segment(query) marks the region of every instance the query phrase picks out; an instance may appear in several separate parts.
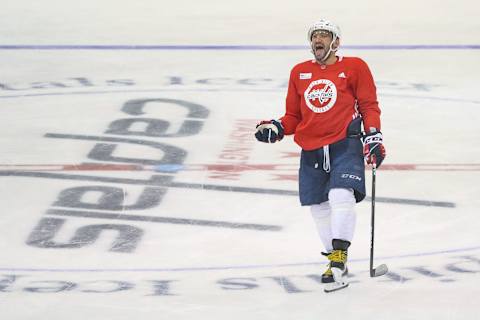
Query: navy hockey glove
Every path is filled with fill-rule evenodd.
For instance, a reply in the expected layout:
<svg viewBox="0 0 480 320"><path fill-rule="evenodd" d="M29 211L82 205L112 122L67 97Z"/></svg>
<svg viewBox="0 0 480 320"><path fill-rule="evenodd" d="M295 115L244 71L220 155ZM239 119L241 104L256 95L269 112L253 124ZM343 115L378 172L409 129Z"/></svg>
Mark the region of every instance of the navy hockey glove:
<svg viewBox="0 0 480 320"><path fill-rule="evenodd" d="M381 131L374 131L366 134L362 137L364 158L367 164L375 164L377 168L380 166L386 156L386 152L383 143L383 137Z"/></svg>
<svg viewBox="0 0 480 320"><path fill-rule="evenodd" d="M256 131L255 136L257 140L262 142L269 143L274 143L283 139L284 135L284 130L282 125L279 121L275 120L268 120L266 121L261 121L256 127Z"/></svg>

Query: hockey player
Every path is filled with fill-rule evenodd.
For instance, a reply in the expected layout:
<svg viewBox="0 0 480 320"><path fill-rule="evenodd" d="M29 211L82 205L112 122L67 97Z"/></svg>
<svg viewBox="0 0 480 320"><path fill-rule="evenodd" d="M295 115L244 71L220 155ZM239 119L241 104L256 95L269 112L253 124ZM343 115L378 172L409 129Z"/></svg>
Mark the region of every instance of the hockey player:
<svg viewBox="0 0 480 320"><path fill-rule="evenodd" d="M301 148L299 179L299 192L301 205L309 206L321 240L326 250L324 254L329 260L328 269L322 274L322 282L336 284L328 292L348 286L345 280L348 270L346 265L348 249L353 238L356 219L354 208L355 204L363 200L366 194L365 177L365 161L369 164L380 166L386 155L381 131L380 112L377 100L376 89L372 75L366 63L358 57L343 57L335 54L340 44L341 34L338 26L328 20L322 19L312 25L307 33L314 59L297 64L291 71L286 101L286 113L278 120L261 121L257 126L255 136L261 142L272 143L279 141L286 135L294 135L294 140ZM365 132L361 128L362 121Z"/></svg>

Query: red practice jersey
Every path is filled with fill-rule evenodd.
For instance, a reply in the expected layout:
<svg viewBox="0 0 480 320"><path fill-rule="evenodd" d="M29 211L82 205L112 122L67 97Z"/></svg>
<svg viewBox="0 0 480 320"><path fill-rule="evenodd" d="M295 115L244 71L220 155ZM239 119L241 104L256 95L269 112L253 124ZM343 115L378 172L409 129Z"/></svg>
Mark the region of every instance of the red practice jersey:
<svg viewBox="0 0 480 320"><path fill-rule="evenodd" d="M303 150L313 150L336 142L345 138L349 123L355 118L361 115L366 129L373 127L380 130L380 111L377 100L376 89L372 75L366 63L358 57L338 57L337 62L331 65L322 66L314 60L309 60L296 65L291 71L286 102L286 114L280 119L286 135L295 134L294 140Z"/></svg>

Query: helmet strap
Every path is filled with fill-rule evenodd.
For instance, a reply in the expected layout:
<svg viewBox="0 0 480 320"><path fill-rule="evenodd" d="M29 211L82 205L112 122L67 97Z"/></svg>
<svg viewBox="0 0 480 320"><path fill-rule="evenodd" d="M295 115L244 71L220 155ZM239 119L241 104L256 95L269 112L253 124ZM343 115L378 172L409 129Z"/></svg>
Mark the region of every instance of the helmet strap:
<svg viewBox="0 0 480 320"><path fill-rule="evenodd" d="M332 39L332 41L329 46L329 49L322 59L321 58L320 62L325 62L329 57L332 52L336 52L338 49L338 47L334 49L333 46L334 42L337 40L337 36L335 34Z"/></svg>

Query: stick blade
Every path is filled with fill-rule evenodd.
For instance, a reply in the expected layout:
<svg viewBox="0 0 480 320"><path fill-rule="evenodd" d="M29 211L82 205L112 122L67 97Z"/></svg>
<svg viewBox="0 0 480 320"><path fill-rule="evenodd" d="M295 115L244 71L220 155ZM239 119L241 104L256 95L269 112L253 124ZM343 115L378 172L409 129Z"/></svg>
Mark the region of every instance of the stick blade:
<svg viewBox="0 0 480 320"><path fill-rule="evenodd" d="M378 277L384 275L388 272L388 268L386 264L382 264L378 266L378 267L371 270L370 275L372 277Z"/></svg>

